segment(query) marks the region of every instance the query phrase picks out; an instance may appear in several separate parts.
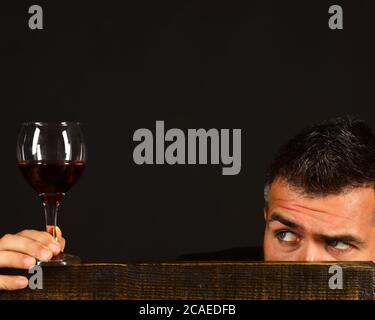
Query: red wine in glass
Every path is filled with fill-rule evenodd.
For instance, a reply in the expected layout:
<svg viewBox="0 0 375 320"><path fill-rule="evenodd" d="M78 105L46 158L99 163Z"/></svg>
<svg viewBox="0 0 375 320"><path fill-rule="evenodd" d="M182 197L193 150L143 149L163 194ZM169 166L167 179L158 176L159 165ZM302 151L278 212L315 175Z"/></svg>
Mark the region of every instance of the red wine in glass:
<svg viewBox="0 0 375 320"><path fill-rule="evenodd" d="M57 214L59 205L67 191L75 184L82 174L85 168L87 156L87 148L84 140L80 122L60 122L56 123L44 122L29 122L23 124L19 136L17 144L17 164L24 177L36 192L42 201L44 209L46 225L46 230L56 239ZM39 262L40 265L49 266L60 266L76 264L81 261L78 257L65 253L61 253L48 261Z"/></svg>
<svg viewBox="0 0 375 320"><path fill-rule="evenodd" d="M24 177L35 190L41 198L44 203L51 201L55 201L56 205L59 205L66 192L74 185L81 175L85 167L85 162L81 161L45 161L22 161L17 163Z"/></svg>

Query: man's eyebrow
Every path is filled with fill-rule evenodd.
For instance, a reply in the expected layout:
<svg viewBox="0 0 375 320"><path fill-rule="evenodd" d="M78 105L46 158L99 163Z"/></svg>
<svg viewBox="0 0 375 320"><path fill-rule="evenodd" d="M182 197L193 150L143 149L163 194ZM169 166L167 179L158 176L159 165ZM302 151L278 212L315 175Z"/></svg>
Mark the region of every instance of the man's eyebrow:
<svg viewBox="0 0 375 320"><path fill-rule="evenodd" d="M277 213L273 213L270 217L269 221L268 221L269 223L273 221L277 221L291 228L296 229L303 229L303 227L294 222L289 220L281 215L282 214Z"/></svg>
<svg viewBox="0 0 375 320"><path fill-rule="evenodd" d="M365 246L365 242L360 239L356 237L351 235L344 234L342 235L336 235L332 236L324 235L317 235L318 238L322 240L326 243L329 243L334 241L338 241L350 244L353 244L360 247L364 247Z"/></svg>

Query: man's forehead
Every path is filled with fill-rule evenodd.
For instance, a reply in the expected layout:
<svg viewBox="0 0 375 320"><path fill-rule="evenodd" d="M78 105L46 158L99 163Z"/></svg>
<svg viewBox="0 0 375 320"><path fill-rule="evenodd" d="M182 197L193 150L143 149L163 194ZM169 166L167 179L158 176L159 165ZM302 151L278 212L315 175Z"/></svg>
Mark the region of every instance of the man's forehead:
<svg viewBox="0 0 375 320"><path fill-rule="evenodd" d="M356 221L349 219L344 216L338 215L333 216L328 213L309 210L309 211L297 209L289 207L278 206L271 209L269 213L269 222L276 221L290 227L298 229L302 231L314 234L330 234L347 232L349 229L353 232L357 232L357 226L361 224Z"/></svg>
<svg viewBox="0 0 375 320"><path fill-rule="evenodd" d="M375 193L373 188L369 187L354 188L340 194L323 196L308 196L297 190L291 187L286 183L281 181L277 181L271 185L269 196L269 201L268 205L271 211L278 208L286 213L294 214L299 213L307 219L310 217L311 219L332 224L347 224L349 219L353 224L357 220L363 220L367 223L374 220L375 208Z"/></svg>

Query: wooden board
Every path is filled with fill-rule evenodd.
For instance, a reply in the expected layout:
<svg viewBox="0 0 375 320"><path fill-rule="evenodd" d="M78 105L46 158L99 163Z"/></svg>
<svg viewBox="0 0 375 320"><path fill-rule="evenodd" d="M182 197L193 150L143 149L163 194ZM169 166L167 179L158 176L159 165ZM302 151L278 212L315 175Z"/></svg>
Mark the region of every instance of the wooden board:
<svg viewBox="0 0 375 320"><path fill-rule="evenodd" d="M170 299L174 300L185 299L202 299L206 300L217 299L365 299L374 299L374 293L375 265L370 262L352 262L338 263L343 269L343 289L332 290L329 286L329 279L333 274L329 273L329 268L333 263L298 263L230 261L203 261L185 262L158 262L119 264L85 264L69 267L57 267L43 268L43 290L37 290L26 289L10 292L0 291L0 299L75 299ZM5 270L0 270L0 274L4 274Z"/></svg>

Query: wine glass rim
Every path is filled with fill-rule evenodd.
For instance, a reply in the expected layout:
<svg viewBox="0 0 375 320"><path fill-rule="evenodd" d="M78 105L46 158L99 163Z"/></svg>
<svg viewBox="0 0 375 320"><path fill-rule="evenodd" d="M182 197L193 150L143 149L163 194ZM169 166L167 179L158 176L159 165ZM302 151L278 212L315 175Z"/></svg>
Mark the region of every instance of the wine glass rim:
<svg viewBox="0 0 375 320"><path fill-rule="evenodd" d="M82 125L82 123L78 121L26 121L28 122L23 122L22 125L36 125L41 126L56 125L60 125L65 126L74 124L75 125Z"/></svg>

